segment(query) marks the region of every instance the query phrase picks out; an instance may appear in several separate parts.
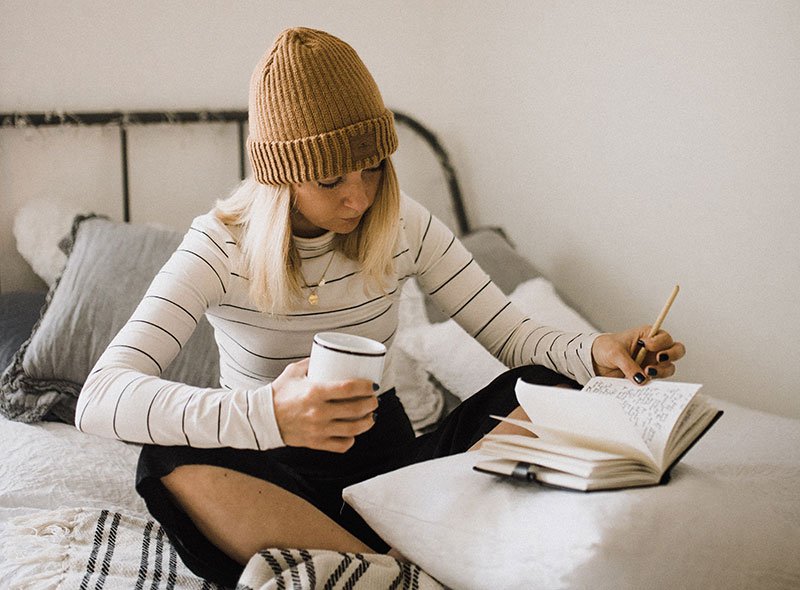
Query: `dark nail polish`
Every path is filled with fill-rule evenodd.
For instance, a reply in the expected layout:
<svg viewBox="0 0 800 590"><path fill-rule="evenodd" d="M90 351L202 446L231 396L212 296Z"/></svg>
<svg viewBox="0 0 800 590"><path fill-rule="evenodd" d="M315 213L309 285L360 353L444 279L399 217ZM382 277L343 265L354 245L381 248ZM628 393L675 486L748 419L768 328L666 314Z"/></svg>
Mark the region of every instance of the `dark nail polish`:
<svg viewBox="0 0 800 590"><path fill-rule="evenodd" d="M657 370L653 367L649 367L647 370L647 374L651 377L653 377L657 376Z"/></svg>
<svg viewBox="0 0 800 590"><path fill-rule="evenodd" d="M645 346L645 344L643 340L639 339L637 342L638 346L642 347L643 349Z"/></svg>
<svg viewBox="0 0 800 590"><path fill-rule="evenodd" d="M645 380L645 376L641 373L636 373L634 376L634 381L638 384L642 384Z"/></svg>
<svg viewBox="0 0 800 590"><path fill-rule="evenodd" d="M669 361L669 355L666 353L662 353L658 355L658 361L660 362L664 362Z"/></svg>
<svg viewBox="0 0 800 590"><path fill-rule="evenodd" d="M380 385L376 383L373 383L372 385L373 391L378 391L380 389Z"/></svg>
<svg viewBox="0 0 800 590"><path fill-rule="evenodd" d="M377 420L378 412L376 411L375 410L372 414L373 421L375 421Z"/></svg>

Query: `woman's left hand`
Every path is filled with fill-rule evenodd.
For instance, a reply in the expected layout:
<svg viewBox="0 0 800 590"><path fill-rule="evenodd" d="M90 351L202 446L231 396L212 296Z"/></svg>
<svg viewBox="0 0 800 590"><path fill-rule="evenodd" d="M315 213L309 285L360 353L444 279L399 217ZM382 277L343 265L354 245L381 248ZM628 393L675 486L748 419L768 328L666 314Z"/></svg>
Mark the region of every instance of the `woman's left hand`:
<svg viewBox="0 0 800 590"><path fill-rule="evenodd" d="M670 334L662 330L652 337L648 337L650 326L645 325L622 332L603 334L596 338L591 349L595 371L598 376L615 377L625 377L641 385L649 379L671 377L675 372L675 362L685 355L685 348L682 343L674 341ZM647 353L641 367L637 365L633 357L643 343Z"/></svg>

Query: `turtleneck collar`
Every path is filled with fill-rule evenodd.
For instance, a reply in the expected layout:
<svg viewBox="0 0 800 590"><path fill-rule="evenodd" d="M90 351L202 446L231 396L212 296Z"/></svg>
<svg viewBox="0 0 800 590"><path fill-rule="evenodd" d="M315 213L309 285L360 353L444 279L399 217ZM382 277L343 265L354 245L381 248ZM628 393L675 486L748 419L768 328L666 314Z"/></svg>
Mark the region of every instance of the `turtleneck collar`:
<svg viewBox="0 0 800 590"><path fill-rule="evenodd" d="M292 238L302 258L318 255L330 250L336 235L334 231L328 231L319 236L310 238L301 237L293 235Z"/></svg>

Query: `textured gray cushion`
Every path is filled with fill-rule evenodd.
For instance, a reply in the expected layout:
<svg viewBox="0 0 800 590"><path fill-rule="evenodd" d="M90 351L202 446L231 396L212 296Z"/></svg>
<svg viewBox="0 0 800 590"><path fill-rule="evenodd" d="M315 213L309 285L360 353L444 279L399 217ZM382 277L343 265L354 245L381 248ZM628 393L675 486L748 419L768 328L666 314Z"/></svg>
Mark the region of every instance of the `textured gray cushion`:
<svg viewBox="0 0 800 590"><path fill-rule="evenodd" d="M96 217L85 218L79 217L73 226L71 248L65 269L48 294L46 308L29 339L16 354L13 361L0 378L0 411L9 418L25 422L41 420L47 415L70 423L73 419L76 399L85 378L110 341L131 315L155 275L179 244L182 236L179 232L147 226L119 223ZM204 387L218 387L218 353L210 325L203 319L183 350L163 374L163 378Z"/></svg>
<svg viewBox="0 0 800 590"><path fill-rule="evenodd" d="M490 277L497 286L507 295L513 292L518 285L530 279L540 276L539 272L526 258L519 254L498 229L492 228L481 228L461 238L462 243L472 254L479 265ZM434 323L450 319L439 310L437 306L428 298L426 304L426 308L429 320Z"/></svg>

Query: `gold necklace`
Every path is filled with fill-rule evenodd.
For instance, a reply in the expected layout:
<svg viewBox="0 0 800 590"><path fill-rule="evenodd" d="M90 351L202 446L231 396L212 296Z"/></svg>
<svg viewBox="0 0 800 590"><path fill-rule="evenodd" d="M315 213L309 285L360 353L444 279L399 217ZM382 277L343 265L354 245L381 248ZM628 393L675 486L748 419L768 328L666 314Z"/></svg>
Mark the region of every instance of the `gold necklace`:
<svg viewBox="0 0 800 590"><path fill-rule="evenodd" d="M319 301L318 288L326 284L325 276L335 256L335 251L331 250L331 256L320 278L315 287L310 287L307 282L303 273L301 265L300 272L304 287L310 290L307 300L313 306L317 305Z"/></svg>

